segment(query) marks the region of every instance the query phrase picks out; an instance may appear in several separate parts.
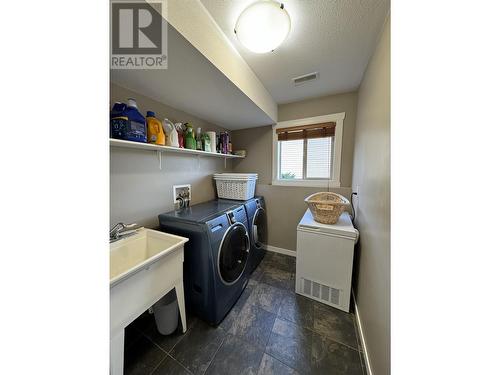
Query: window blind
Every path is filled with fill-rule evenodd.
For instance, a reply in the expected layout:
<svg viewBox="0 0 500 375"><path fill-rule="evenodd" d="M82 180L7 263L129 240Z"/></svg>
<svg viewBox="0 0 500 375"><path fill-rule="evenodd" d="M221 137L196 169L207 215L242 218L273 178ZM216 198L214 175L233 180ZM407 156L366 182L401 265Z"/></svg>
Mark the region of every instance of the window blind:
<svg viewBox="0 0 500 375"><path fill-rule="evenodd" d="M291 140L293 141L280 142L280 179L303 179L304 147L303 140Z"/></svg>
<svg viewBox="0 0 500 375"><path fill-rule="evenodd" d="M335 122L327 122L323 123L307 125L292 127L276 129L277 136L279 141L284 141L306 139L320 138L331 137L335 135Z"/></svg>
<svg viewBox="0 0 500 375"><path fill-rule="evenodd" d="M331 159L332 137L325 138L307 139L306 173L306 178L311 179L326 179L330 178L331 164Z"/></svg>

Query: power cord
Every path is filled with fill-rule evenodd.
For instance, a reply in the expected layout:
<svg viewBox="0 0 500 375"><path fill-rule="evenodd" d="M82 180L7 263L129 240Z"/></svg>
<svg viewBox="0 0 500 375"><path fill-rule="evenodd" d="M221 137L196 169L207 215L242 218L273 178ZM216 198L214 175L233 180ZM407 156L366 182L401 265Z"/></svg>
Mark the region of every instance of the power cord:
<svg viewBox="0 0 500 375"><path fill-rule="evenodd" d="M353 214L352 220L354 224L355 216L356 216L355 209L353 203L353 195L356 195L356 197L358 193L356 192L351 192L350 198L350 202Z"/></svg>

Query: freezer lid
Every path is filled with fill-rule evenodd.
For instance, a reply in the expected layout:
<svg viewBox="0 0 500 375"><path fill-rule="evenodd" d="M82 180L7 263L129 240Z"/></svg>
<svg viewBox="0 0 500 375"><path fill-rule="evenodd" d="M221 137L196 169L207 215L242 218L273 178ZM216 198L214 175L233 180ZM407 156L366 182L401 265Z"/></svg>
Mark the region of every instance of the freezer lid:
<svg viewBox="0 0 500 375"><path fill-rule="evenodd" d="M330 234L335 235L339 235L352 238L357 239L358 235L358 231L353 226L348 212L343 212L335 224L324 224L314 221L311 211L308 208L297 227L297 230L313 230L322 233Z"/></svg>

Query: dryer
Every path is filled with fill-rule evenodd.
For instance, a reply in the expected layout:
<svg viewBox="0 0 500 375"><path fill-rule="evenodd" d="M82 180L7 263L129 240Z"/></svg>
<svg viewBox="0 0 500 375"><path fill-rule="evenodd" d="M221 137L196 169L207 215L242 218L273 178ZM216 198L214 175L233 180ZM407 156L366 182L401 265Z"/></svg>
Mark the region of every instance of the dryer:
<svg viewBox="0 0 500 375"><path fill-rule="evenodd" d="M204 320L211 324L217 325L230 310L246 286L249 277L248 264L251 248L249 234L247 228L247 215L243 205L232 202L223 202L215 200L159 215L160 227L162 231L180 235L189 238L184 253L184 285L186 304L187 308Z"/></svg>
<svg viewBox="0 0 500 375"><path fill-rule="evenodd" d="M265 201L263 196L258 196L242 202L231 200L220 199L219 201L227 204L232 203L239 203L244 205L247 217L248 227L248 231L250 239L251 249L250 253L249 266L250 274L259 265L265 255L266 250L267 238L268 233L267 228L267 216L265 208Z"/></svg>

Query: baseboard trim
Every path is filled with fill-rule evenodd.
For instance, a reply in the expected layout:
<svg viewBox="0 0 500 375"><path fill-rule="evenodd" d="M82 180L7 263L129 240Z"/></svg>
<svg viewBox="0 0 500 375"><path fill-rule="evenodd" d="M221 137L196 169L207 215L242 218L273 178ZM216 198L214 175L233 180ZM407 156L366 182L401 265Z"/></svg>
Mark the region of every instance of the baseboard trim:
<svg viewBox="0 0 500 375"><path fill-rule="evenodd" d="M286 249L273 246L269 245L266 245L265 248L268 251L274 252L290 256L295 257L296 257L296 251Z"/></svg>
<svg viewBox="0 0 500 375"><path fill-rule="evenodd" d="M365 340L362 326L358 308L354 293L352 293L353 300L357 327L358 327L358 331L360 334L361 343L363 348L363 354L365 361L367 371L368 375L373 375L370 362L367 348Z"/></svg>

